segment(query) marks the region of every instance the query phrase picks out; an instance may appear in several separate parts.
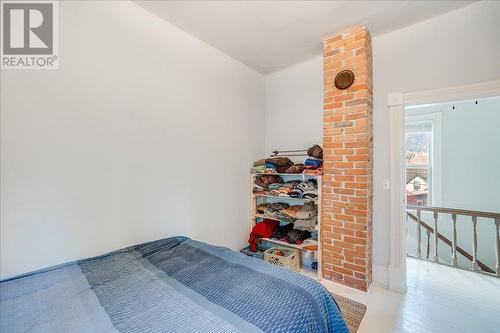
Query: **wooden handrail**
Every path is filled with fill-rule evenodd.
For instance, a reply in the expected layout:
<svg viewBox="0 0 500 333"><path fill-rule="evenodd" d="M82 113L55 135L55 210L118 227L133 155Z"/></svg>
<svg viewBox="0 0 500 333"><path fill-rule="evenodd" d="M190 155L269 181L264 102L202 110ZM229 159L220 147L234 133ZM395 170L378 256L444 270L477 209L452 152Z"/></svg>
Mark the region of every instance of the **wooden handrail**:
<svg viewBox="0 0 500 333"><path fill-rule="evenodd" d="M434 233L434 229L423 221L413 214L407 211L407 214L411 219L420 224L431 233ZM469 260L473 262L473 256L463 249L457 245L456 248L457 252L461 254ZM495 273L495 271L479 260L477 260L478 266L484 271L490 273ZM451 241L439 232L438 231L437 236L441 240L451 248L453 246ZM414 209L418 209L425 210L424 208L434 208L432 207L410 206L407 208ZM428 211L436 211L434 210L426 210ZM452 213L455 214L461 214L459 213ZM496 214L499 215L500 217L500 214ZM458 211L460 210L455 210ZM467 214L462 214L465 215Z"/></svg>
<svg viewBox="0 0 500 333"><path fill-rule="evenodd" d="M449 214L463 215L468 216L474 216L479 217L496 219L500 219L500 213L488 212L477 211L458 209L446 208L438 207L422 206L406 205L407 209L434 212Z"/></svg>

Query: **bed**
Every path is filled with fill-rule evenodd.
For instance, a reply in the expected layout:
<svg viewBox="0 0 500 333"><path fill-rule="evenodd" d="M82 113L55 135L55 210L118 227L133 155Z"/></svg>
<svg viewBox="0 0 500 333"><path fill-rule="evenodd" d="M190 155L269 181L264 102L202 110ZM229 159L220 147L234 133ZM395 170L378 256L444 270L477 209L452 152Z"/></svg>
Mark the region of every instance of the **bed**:
<svg viewBox="0 0 500 333"><path fill-rule="evenodd" d="M227 249L200 242L184 237L173 237L129 247L104 255L67 264L0 282L0 332L7 332L198 332L325 332L348 333L348 329L334 300L323 286L310 278Z"/></svg>

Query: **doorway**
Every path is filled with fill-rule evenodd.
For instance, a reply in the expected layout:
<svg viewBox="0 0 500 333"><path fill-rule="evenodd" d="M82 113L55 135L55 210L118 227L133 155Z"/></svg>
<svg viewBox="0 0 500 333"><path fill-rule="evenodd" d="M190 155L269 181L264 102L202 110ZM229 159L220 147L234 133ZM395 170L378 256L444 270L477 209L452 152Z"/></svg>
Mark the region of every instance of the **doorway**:
<svg viewBox="0 0 500 333"><path fill-rule="evenodd" d="M486 272L498 277L497 261L498 225L500 218L500 207L495 207L495 192L490 195L482 193L493 201L487 203L477 194L488 186L494 187L492 182L488 182L487 175L495 175L493 171L487 169L490 156L485 151L495 152L500 143L499 131L491 131L493 136L487 144L481 144L481 137L490 126L500 126L495 117L500 116L500 81L415 93L401 93L389 95L389 110L391 114L391 245L389 275L389 288L403 293L406 288L406 255L421 259L483 273L487 265L491 270ZM479 111L490 105L490 111ZM490 221L486 228L485 218ZM491 239L484 240L488 233ZM483 118L487 113L491 118ZM484 161L477 161L480 156Z"/></svg>
<svg viewBox="0 0 500 333"><path fill-rule="evenodd" d="M405 168L404 172L406 208L406 256L480 273L497 275L496 247L497 236L495 220L500 218L500 146L500 96L410 106L405 107Z"/></svg>

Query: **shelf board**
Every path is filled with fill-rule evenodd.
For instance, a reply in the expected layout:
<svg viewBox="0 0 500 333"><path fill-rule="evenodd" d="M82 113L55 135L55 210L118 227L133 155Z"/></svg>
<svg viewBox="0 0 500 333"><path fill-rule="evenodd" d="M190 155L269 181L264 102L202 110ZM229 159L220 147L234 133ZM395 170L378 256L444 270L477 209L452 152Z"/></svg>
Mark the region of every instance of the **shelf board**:
<svg viewBox="0 0 500 333"><path fill-rule="evenodd" d="M318 245L316 244L309 244L311 243L304 244L304 243L299 245L295 244L291 244L287 242L281 241L276 239L266 238L259 238L263 241L266 241L277 244L287 247L289 247L305 251L316 252L316 249L315 251L311 251L304 248L304 246L311 245Z"/></svg>
<svg viewBox="0 0 500 333"><path fill-rule="evenodd" d="M257 194L253 194L254 199L255 198L260 197L274 198L283 199L295 200L304 201L308 201L317 202L317 197L316 199L308 198L298 198L287 196L277 196L269 195Z"/></svg>

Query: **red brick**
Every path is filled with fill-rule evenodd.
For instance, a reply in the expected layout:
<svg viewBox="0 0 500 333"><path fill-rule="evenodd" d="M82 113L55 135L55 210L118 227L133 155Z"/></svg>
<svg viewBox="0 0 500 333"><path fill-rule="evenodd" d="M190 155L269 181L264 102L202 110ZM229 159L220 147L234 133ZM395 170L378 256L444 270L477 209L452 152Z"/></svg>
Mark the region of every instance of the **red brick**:
<svg viewBox="0 0 500 333"><path fill-rule="evenodd" d="M323 248L323 273L325 277L346 285L366 291L371 281L372 197L373 193L372 174L372 78L371 38L365 26L359 26L331 37L324 41L323 47L324 81L324 122L323 126L324 174L322 192L323 196L321 240ZM334 84L335 74L345 69L353 71L355 75L354 85L345 90L338 90Z"/></svg>

